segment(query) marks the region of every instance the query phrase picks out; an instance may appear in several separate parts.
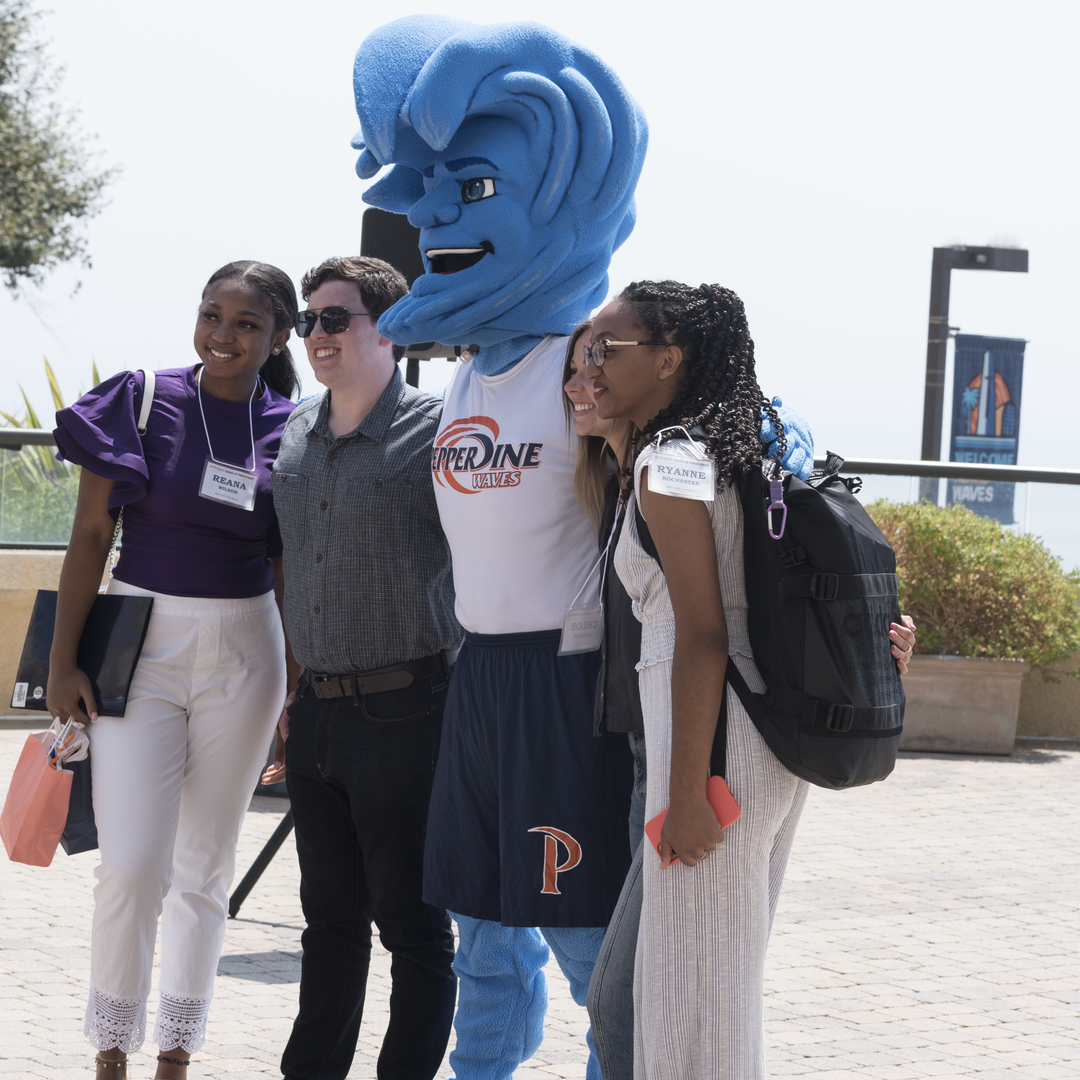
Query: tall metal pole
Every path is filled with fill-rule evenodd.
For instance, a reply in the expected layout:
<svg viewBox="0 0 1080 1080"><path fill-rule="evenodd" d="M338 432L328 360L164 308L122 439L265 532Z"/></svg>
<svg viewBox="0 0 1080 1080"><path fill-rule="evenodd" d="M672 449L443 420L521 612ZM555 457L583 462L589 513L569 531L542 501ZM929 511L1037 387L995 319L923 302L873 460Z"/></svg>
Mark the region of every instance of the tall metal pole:
<svg viewBox="0 0 1080 1080"><path fill-rule="evenodd" d="M956 246L947 248L933 248L930 306L927 345L927 360L921 459L929 461L940 461L945 401L945 373L949 327L948 323L951 277L951 269L989 270L1026 273L1028 269L1028 253L1026 249ZM938 480L922 478L920 482L920 500L936 501Z"/></svg>
<svg viewBox="0 0 1080 1080"><path fill-rule="evenodd" d="M948 248L934 248L933 255L927 347L926 376L921 459L935 461L940 460L945 394L945 376L948 338L948 320L953 250ZM920 501L937 501L938 480L923 478L920 482Z"/></svg>
<svg viewBox="0 0 1080 1080"><path fill-rule="evenodd" d="M921 460L940 460L945 394L945 376L948 334L948 320L953 249L935 247L933 254L927 345L926 378Z"/></svg>

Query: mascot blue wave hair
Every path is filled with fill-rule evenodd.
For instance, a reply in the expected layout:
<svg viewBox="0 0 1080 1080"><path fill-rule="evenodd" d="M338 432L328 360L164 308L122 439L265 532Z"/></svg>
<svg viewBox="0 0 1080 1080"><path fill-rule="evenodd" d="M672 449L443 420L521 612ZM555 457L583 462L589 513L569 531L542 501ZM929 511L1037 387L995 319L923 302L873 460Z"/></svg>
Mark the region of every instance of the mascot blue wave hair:
<svg viewBox="0 0 1080 1080"><path fill-rule="evenodd" d="M515 364L548 333L567 334L607 298L610 257L635 227L634 193L648 144L645 115L610 68L591 52L540 23L481 25L442 16L408 16L378 28L360 45L354 65L354 94L361 127L352 144L362 151L355 169L362 179L374 178L385 165L393 168L364 193L366 203L406 216L421 231L420 246L426 273L379 321L379 331L398 344L431 341L482 348L474 361L481 372L492 375ZM813 465L813 439L804 419L786 408L781 414L788 436L787 466L805 479ZM773 457L777 454L777 434L766 419L761 436Z"/></svg>
<svg viewBox="0 0 1080 1080"><path fill-rule="evenodd" d="M437 340L456 345L478 344L486 353L478 366L489 374L528 352L528 341L506 348L511 339L568 333L607 298L610 256L631 233L635 220L634 193L647 145L646 118L612 71L596 55L535 22L481 26L452 18L414 15L377 29L357 51L353 85L362 128L353 145L362 150L356 172L366 180L391 163L392 171L368 189L363 199L376 207L406 215L419 230L426 274L380 319L379 331L397 343Z"/></svg>

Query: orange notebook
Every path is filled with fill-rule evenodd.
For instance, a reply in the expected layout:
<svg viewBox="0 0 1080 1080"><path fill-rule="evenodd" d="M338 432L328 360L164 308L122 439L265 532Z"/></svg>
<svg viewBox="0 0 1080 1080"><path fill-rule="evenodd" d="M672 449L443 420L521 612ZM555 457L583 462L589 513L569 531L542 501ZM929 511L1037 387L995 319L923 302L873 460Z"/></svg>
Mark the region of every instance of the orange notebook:
<svg viewBox="0 0 1080 1080"><path fill-rule="evenodd" d="M707 798L717 816L723 830L741 818L741 809L731 793L723 777L717 775L709 778L707 785ZM668 812L664 810L645 824L645 832L654 849L659 853L662 827ZM665 869L678 859L674 858L669 862L660 867Z"/></svg>

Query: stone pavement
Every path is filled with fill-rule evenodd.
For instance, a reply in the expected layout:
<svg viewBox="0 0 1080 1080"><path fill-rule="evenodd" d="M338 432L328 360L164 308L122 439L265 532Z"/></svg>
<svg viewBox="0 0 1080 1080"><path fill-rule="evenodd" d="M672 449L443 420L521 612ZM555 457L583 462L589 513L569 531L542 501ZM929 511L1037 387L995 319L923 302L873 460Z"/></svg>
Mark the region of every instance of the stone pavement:
<svg viewBox="0 0 1080 1080"><path fill-rule="evenodd" d="M888 782L846 793L812 790L789 869L767 964L766 1024L771 1075L841 1080L937 1077L1080 1078L1080 752L1030 749L1004 759L905 754ZM94 853L67 858L61 851L47 870L0 862L0 1077L56 1079L92 1076L81 1030L88 975ZM207 1041L191 1077L273 1077L295 1007L301 930L295 856L288 841L228 929ZM516 1075L533 1079L584 1076L584 1018L553 962L548 969L552 997L546 1038L538 1054ZM389 994L389 955L376 948L364 1024L351 1077L373 1077ZM243 871L282 817L284 800L257 798L245 820L237 866ZM0 729L0 798L4 791L26 733ZM132 1078L152 1077L151 1057L133 1056Z"/></svg>

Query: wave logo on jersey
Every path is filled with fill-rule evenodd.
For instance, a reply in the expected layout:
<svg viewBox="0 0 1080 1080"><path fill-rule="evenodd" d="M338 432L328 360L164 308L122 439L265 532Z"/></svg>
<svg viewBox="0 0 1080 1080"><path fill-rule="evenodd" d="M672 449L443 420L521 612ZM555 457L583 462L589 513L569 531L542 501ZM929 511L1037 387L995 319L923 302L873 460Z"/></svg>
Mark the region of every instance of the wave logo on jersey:
<svg viewBox="0 0 1080 1080"><path fill-rule="evenodd" d="M436 483L465 494L474 494L484 490L516 487L520 484L523 471L538 468L541 464L539 455L544 443L499 443L499 424L491 417L473 416L453 421L439 433L432 450L432 469Z"/></svg>
<svg viewBox="0 0 1080 1080"><path fill-rule="evenodd" d="M553 827L544 827L529 828L530 833L545 833L545 849L542 894L561 895L558 885L558 874L573 869L581 862L582 850L580 843L568 833ZM567 854L566 860L560 864L558 858L560 843L565 847Z"/></svg>

